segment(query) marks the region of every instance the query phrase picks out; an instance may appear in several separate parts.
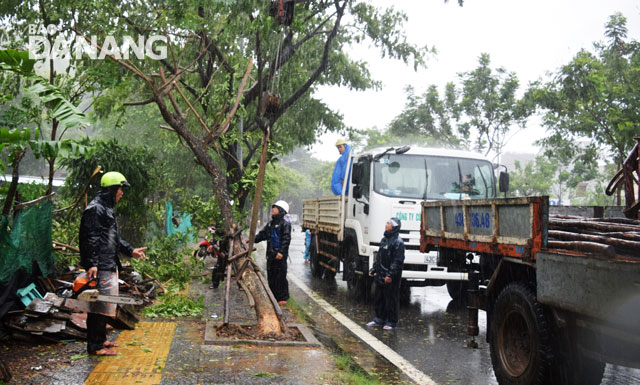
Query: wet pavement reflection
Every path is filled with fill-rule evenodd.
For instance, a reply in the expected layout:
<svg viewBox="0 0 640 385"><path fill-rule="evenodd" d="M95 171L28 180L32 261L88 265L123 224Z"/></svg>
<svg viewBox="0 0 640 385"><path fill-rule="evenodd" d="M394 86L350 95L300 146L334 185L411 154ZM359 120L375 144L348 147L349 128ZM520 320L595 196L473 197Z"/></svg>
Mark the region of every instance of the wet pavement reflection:
<svg viewBox="0 0 640 385"><path fill-rule="evenodd" d="M469 338L466 331L467 311L465 305L452 301L445 286L441 287L417 287L411 288L410 304L400 307L400 320L398 328L392 332L383 331L382 328L368 328L369 332L375 336L439 384L497 384L492 368L488 343L486 341L486 313L481 311L479 315L480 334L476 339L479 348L473 349L465 346ZM290 249L289 274L294 274L331 304L357 323L363 326L375 316L372 303L364 303L351 299L348 293L346 283L341 280L341 273L336 276L335 280L324 280L311 277L309 266L303 262L304 246L304 235L297 226L292 235L292 241ZM623 385L640 384L640 370L607 365L602 385Z"/></svg>

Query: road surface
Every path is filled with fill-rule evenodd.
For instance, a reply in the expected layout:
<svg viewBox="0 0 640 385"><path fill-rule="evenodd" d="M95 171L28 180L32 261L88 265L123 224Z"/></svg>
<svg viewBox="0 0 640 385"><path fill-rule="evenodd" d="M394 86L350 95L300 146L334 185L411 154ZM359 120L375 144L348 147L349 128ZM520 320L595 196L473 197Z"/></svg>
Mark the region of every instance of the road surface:
<svg viewBox="0 0 640 385"><path fill-rule="evenodd" d="M303 262L304 246L304 235L296 225L293 232L289 255L289 275L294 275L333 306L356 323L364 327L373 335L408 361L438 384L466 384L491 385L498 384L492 370L489 346L486 340L486 314L482 310L479 314L480 335L476 338L478 349L467 348L466 343L469 338L466 333L466 307L451 300L446 287L421 287L412 288L409 306L401 306L399 327L394 332L386 332L379 328L366 328L365 324L374 317L373 303L361 303L351 299L341 273L337 275L335 280L328 281L311 277L309 265ZM601 385L623 385L640 384L640 370L608 365Z"/></svg>

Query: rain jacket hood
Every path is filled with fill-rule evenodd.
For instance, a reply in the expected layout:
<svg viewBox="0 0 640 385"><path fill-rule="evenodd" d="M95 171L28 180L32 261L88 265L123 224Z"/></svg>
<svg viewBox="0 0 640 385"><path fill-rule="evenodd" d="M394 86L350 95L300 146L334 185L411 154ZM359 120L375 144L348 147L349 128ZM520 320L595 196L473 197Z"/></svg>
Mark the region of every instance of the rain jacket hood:
<svg viewBox="0 0 640 385"><path fill-rule="evenodd" d="M385 231L384 236L381 241L376 258L370 272L375 275L374 281L379 285L383 285L385 277L390 276L394 282L398 282L401 278L405 254L404 241L399 237L399 233L401 226L401 221L394 217L389 221L392 225L392 231Z"/></svg>

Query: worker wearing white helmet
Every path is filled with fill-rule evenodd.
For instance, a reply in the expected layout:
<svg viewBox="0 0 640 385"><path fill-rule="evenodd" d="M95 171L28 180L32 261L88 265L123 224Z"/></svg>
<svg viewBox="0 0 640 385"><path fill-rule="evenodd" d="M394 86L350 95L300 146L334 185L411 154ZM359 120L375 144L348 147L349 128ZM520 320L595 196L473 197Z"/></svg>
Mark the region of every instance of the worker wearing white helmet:
<svg viewBox="0 0 640 385"><path fill-rule="evenodd" d="M289 293L287 277L287 263L288 251L291 240L291 224L285 217L289 209L289 205L281 199L272 205L272 220L256 235L255 242L267 241L267 269L268 283L271 290L279 305L285 305L289 297Z"/></svg>

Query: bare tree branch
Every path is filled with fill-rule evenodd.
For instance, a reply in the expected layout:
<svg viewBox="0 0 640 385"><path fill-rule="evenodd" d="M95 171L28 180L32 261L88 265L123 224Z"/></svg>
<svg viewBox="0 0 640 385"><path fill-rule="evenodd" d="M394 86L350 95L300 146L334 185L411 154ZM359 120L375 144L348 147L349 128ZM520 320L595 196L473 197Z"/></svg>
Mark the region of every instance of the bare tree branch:
<svg viewBox="0 0 640 385"><path fill-rule="evenodd" d="M320 63L311 77L282 104L273 120L274 121L286 111L299 97L303 95L320 76L325 69L328 63L330 47L337 34L347 3L346 1L341 8L338 0L336 0L335 3L337 11L337 17L332 31L325 43L322 58Z"/></svg>
<svg viewBox="0 0 640 385"><path fill-rule="evenodd" d="M236 112L246 84L249 74L253 66L253 58L250 58L249 64L242 81L239 88L234 105L227 117L226 121L219 128L216 133L216 137L224 134L228 128L231 120Z"/></svg>
<svg viewBox="0 0 640 385"><path fill-rule="evenodd" d="M145 100L140 101L124 102L123 105L126 106L144 105L149 104L155 102L155 100L154 98L150 98Z"/></svg>

